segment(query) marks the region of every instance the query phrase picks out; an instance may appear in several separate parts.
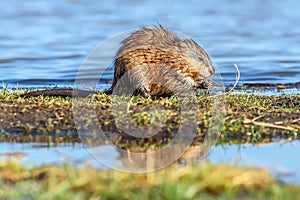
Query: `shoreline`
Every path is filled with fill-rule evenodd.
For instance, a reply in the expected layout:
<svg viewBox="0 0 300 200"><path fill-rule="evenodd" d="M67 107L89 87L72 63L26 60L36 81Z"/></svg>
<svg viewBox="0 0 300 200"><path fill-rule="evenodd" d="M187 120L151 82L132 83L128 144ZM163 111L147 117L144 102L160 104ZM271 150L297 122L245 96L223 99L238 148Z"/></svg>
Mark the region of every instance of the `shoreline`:
<svg viewBox="0 0 300 200"><path fill-rule="evenodd" d="M226 105L226 114L224 117L225 121L218 142L219 144L228 143L250 143L271 142L275 139L290 139L292 140L300 138L300 95L294 95L269 96L247 95L230 95L225 97ZM54 143L67 142L78 142L79 140L76 128L82 127L75 127L72 111L72 98L48 97L34 97L26 99L20 98L16 92L11 93L7 91L0 91L0 104L2 111L0 114L0 142L26 142L30 141ZM152 139L134 139L120 131L116 126L110 106L111 96L103 94L97 94L86 102L82 102L82 105L89 106L90 109L95 109L97 115L97 119L89 119L89 116L82 114L82 120L92 123L99 124L112 142L117 143L122 146L130 141L131 145L146 148L149 143L158 143L158 148L168 143L168 138L172 138L177 133L178 127L183 122L178 115L179 106L177 97L163 98L155 100L151 99L145 99L141 97L135 97L130 106L132 120L138 125L144 126L151 125L166 120L168 128L163 130ZM201 97L196 97L202 113L197 120L198 125L197 134L197 139L194 144L201 143L210 124L206 122L211 119L209 107L211 100ZM147 110L152 106L162 106L167 112L167 119L163 119L159 114L154 114L150 116Z"/></svg>

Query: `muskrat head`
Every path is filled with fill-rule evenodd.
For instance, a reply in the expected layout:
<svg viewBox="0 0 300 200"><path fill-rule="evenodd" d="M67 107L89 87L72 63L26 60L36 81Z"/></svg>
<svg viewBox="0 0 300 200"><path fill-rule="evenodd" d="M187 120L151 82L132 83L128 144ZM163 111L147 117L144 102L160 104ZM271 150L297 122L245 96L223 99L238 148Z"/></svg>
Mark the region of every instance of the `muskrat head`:
<svg viewBox="0 0 300 200"><path fill-rule="evenodd" d="M198 80L202 80L213 75L215 71L214 65L206 51L192 39L184 39L186 40L182 40L178 43L177 47L182 57L183 57L190 63L198 70L199 70L199 75Z"/></svg>

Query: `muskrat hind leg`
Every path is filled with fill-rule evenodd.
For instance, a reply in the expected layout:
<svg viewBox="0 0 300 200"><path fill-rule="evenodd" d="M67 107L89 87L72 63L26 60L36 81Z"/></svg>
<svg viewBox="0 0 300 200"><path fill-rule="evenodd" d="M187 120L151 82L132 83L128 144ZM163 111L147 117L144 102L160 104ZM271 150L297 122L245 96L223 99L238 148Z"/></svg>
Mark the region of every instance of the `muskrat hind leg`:
<svg viewBox="0 0 300 200"><path fill-rule="evenodd" d="M150 95L150 91L148 87L148 80L146 76L148 70L148 66L139 66L141 67L137 67L130 70L129 77L132 87L133 85L134 90L132 95L135 96L139 95L145 98L148 98Z"/></svg>
<svg viewBox="0 0 300 200"><path fill-rule="evenodd" d="M122 76L118 77L118 80L116 80L112 87L113 94L135 96L140 95L146 98L150 97L149 89L145 86L149 85L147 83L147 79L145 75L145 69L141 67L137 68L134 68L129 71L125 72Z"/></svg>

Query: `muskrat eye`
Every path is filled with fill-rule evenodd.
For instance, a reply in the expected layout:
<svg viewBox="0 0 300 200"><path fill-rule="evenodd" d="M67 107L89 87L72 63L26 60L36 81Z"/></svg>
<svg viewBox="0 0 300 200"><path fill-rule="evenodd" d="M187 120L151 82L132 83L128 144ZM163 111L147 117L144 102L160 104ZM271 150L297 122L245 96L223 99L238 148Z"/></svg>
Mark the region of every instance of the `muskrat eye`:
<svg viewBox="0 0 300 200"><path fill-rule="evenodd" d="M202 57L198 57L199 61L203 61L203 58Z"/></svg>

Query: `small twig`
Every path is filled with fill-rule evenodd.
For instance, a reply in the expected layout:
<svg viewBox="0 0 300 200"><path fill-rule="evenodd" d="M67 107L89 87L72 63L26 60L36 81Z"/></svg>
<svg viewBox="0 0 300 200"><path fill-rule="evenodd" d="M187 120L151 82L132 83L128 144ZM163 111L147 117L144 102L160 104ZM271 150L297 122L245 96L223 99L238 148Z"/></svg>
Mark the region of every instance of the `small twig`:
<svg viewBox="0 0 300 200"><path fill-rule="evenodd" d="M296 123L296 122L300 121L300 118L293 120L292 123Z"/></svg>
<svg viewBox="0 0 300 200"><path fill-rule="evenodd" d="M261 115L252 119L251 121L253 122L265 116L265 114L264 114L262 115Z"/></svg>
<svg viewBox="0 0 300 200"><path fill-rule="evenodd" d="M266 127L275 128L291 131L293 131L297 130L297 129L291 126L283 126L276 124L276 122L273 124L274 123L262 122L255 121L257 120L265 116L266 115L261 115L252 119L246 119L242 122L245 124L247 124L251 123L258 126L262 126Z"/></svg>
<svg viewBox="0 0 300 200"><path fill-rule="evenodd" d="M264 122L260 122L252 121L253 124L259 126L269 127L271 128L275 128L291 131L293 131L298 130L290 126L285 126L275 125L270 123Z"/></svg>
<svg viewBox="0 0 300 200"><path fill-rule="evenodd" d="M274 124L279 125L279 124L283 124L286 122L282 121L276 121L278 122L274 122ZM299 121L300 121L300 118L293 120L290 122L293 124Z"/></svg>

